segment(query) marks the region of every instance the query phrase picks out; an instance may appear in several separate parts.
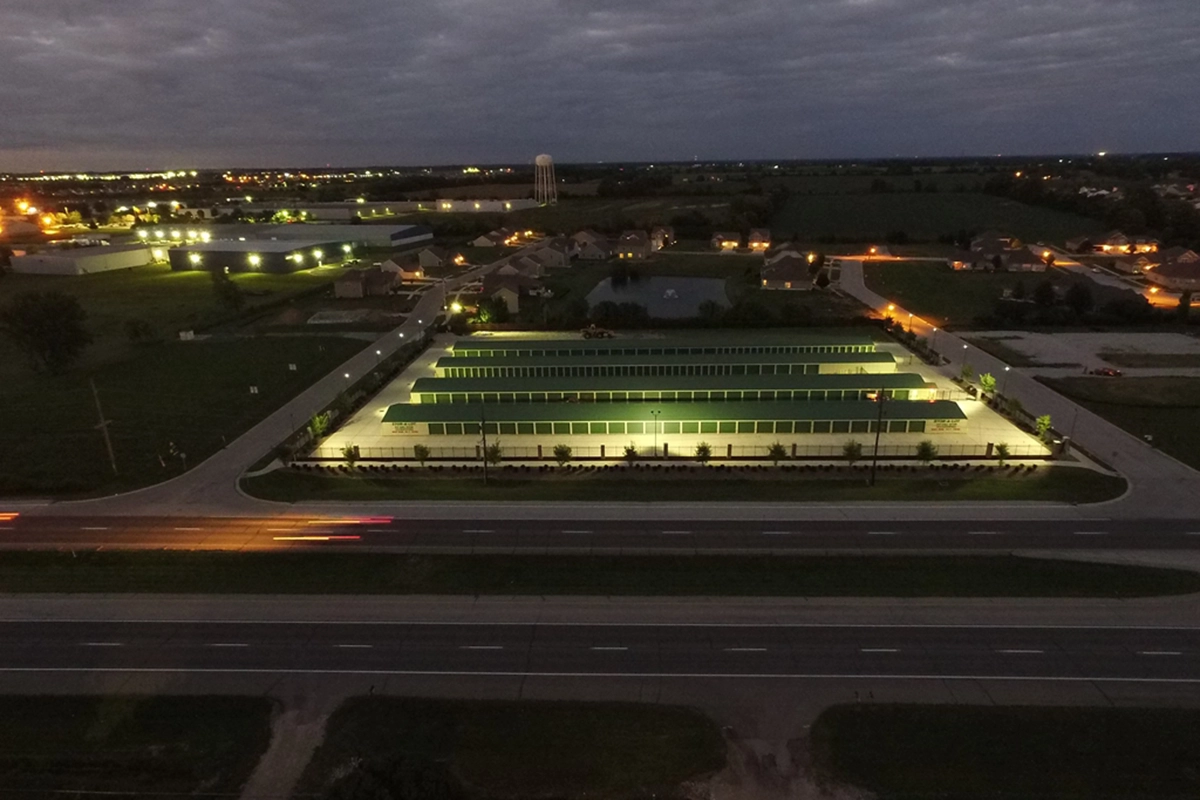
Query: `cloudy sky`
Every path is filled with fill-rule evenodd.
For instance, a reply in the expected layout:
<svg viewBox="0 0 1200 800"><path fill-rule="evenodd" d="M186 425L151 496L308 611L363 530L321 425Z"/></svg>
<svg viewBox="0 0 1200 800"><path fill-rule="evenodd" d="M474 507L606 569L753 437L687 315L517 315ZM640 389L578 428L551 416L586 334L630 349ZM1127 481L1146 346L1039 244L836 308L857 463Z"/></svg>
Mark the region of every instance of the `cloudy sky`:
<svg viewBox="0 0 1200 800"><path fill-rule="evenodd" d="M0 0L0 170L525 162L544 150L560 161L843 157L1200 149L1200 0L57 0Z"/></svg>

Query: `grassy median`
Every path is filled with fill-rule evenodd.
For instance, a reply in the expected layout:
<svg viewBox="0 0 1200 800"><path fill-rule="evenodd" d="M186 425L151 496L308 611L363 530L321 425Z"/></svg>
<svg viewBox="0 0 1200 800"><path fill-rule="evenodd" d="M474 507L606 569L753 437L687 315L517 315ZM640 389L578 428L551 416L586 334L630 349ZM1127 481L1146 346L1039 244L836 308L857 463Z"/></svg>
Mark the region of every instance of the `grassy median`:
<svg viewBox="0 0 1200 800"><path fill-rule="evenodd" d="M816 768L835 781L853 784L887 800L926 800L930 798L1064 800L1095 799L1154 800L1200 797L1200 711L1179 709L858 705L827 709L811 727Z"/></svg>
<svg viewBox="0 0 1200 800"><path fill-rule="evenodd" d="M332 787L336 796L401 796L400 787L422 786L431 793L420 796L480 798L573 798L684 797L681 787L687 781L699 779L725 767L724 745L715 724L698 713L682 708L614 703L484 701L372 698L348 700L328 721L325 738L303 776L296 794L322 796ZM368 785L377 793L363 792Z"/></svg>
<svg viewBox="0 0 1200 800"><path fill-rule="evenodd" d="M309 551L276 553L103 551L66 553L37 551L0 553L0 593L106 593L476 595L762 596L973 597L1131 597L1186 594L1200 591L1200 574L1179 570L1007 556L907 556L551 555L413 555L388 553Z"/></svg>
<svg viewBox="0 0 1200 800"><path fill-rule="evenodd" d="M193 796L236 797L269 744L271 702L264 698L208 697L146 697L0 696L0 796L7 798L65 797L180 797Z"/></svg>
<svg viewBox="0 0 1200 800"><path fill-rule="evenodd" d="M764 468L759 472L718 471L717 467L706 467L706 474L643 470L634 478L596 472L564 476L498 469L487 484L475 473L421 475L419 470L336 474L281 470L242 480L242 489L255 497L284 502L323 501L425 501L532 502L820 502L833 503L863 501L910 502L951 501L1019 501L1091 503L1118 498L1126 489L1125 479L1078 468L1040 467L1034 471L1008 469L991 472L947 469L900 471L890 466L880 471L876 486L867 484L867 468L842 468L842 472L792 471Z"/></svg>

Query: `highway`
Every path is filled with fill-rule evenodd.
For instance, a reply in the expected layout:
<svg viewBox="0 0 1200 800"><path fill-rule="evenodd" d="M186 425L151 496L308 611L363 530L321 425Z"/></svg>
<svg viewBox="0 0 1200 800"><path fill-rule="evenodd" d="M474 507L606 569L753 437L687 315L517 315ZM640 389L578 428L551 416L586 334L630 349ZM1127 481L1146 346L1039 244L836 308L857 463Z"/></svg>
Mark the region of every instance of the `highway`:
<svg viewBox="0 0 1200 800"><path fill-rule="evenodd" d="M388 517L247 517L241 518L20 516L0 522L0 549L139 548L219 549L249 551L312 547L407 552L464 552L490 550L544 552L556 550L598 552L653 550L679 551L900 550L911 549L1001 551L1036 549L1075 550L1200 550L1200 520L999 520L879 521L847 520L639 521L560 519L533 520L403 519Z"/></svg>
<svg viewBox="0 0 1200 800"><path fill-rule="evenodd" d="M108 672L328 674L584 677L805 678L956 679L1091 682L1200 683L1200 628L890 626L886 625L748 625L390 623L172 622L0 621L0 673Z"/></svg>

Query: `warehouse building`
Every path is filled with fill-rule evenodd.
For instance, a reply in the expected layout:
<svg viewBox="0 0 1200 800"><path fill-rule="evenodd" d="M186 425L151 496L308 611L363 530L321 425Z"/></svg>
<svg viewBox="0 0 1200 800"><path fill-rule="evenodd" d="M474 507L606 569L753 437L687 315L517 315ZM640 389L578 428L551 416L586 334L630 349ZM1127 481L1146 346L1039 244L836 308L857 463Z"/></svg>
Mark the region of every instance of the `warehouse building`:
<svg viewBox="0 0 1200 800"><path fill-rule="evenodd" d="M785 435L874 433L880 421L880 407L872 401L826 402L764 401L756 402L709 402L665 403L651 408L637 403L478 404L399 404L389 407L382 420L396 434L419 436L477 436L483 433L500 436L617 436L614 446L625 442L627 436L658 435ZM937 433L957 431L966 418L956 402L948 401L920 402L893 401L884 404L883 432L892 433Z"/></svg>
<svg viewBox="0 0 1200 800"><path fill-rule="evenodd" d="M876 344L869 335L852 333L838 336L807 335L800 339L794 336L765 335L739 339L726 336L706 342L696 337L634 340L622 339L594 340L542 340L482 339L472 338L455 342L451 347L451 356L480 358L503 357L597 356L628 355L742 354L849 353L876 353Z"/></svg>
<svg viewBox="0 0 1200 800"><path fill-rule="evenodd" d="M618 385L598 385L596 379L585 377L493 379L419 378L412 387L412 401L423 404L502 403L677 402L708 401L799 401L822 402L872 399L880 393L891 400L932 400L938 397L937 387L915 374L884 374L795 376L789 375L625 377Z"/></svg>
<svg viewBox="0 0 1200 800"><path fill-rule="evenodd" d="M335 239L272 241L266 240L230 241L220 240L187 244L171 248L167 254L172 270L181 271L194 270L240 272L287 273L342 261L352 253L352 246L349 242Z"/></svg>
<svg viewBox="0 0 1200 800"><path fill-rule="evenodd" d="M126 269L148 265L151 261L151 251L146 246L102 246L71 248L58 248L43 252L11 257L11 268L14 273L47 275L75 276Z"/></svg>
<svg viewBox="0 0 1200 800"><path fill-rule="evenodd" d="M845 353L681 354L639 355L613 354L607 357L559 356L540 358L518 357L442 357L436 362L437 378L530 378L575 377L605 378L647 376L791 375L894 373L896 369L895 357L885 352Z"/></svg>

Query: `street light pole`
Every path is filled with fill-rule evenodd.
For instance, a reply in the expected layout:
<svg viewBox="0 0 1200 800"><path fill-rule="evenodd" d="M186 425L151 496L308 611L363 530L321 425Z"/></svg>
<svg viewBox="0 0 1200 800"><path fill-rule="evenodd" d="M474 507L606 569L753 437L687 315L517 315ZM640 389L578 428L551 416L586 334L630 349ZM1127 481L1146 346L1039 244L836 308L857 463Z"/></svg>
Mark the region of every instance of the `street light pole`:
<svg viewBox="0 0 1200 800"><path fill-rule="evenodd" d="M659 456L657 448L658 422L658 418L662 410L650 410L654 420L653 424L654 430L654 456L657 460Z"/></svg>
<svg viewBox="0 0 1200 800"><path fill-rule="evenodd" d="M877 464L879 446L882 427L883 410L885 399L884 391L881 387L876 396L876 401L878 404L878 409L877 420L869 485L873 487L875 485Z"/></svg>
<svg viewBox="0 0 1200 800"><path fill-rule="evenodd" d="M1005 395L1008 378L1011 370L1011 366L1005 366L1003 383L1001 387L1001 392L999 393L1003 396Z"/></svg>

